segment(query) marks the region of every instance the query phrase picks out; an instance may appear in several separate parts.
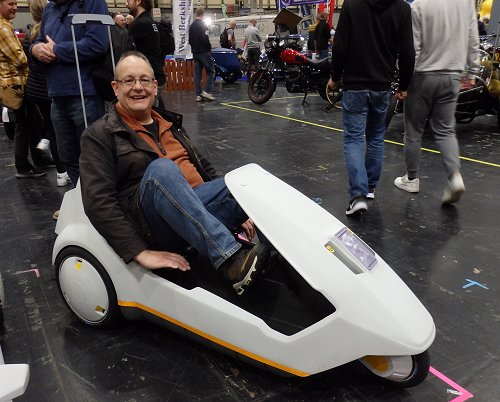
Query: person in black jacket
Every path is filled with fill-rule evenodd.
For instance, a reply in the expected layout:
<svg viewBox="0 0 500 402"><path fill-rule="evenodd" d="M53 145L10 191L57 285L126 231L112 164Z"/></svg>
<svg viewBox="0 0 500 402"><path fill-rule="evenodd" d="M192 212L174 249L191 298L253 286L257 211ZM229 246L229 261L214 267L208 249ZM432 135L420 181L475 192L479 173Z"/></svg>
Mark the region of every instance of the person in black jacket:
<svg viewBox="0 0 500 402"><path fill-rule="evenodd" d="M195 10L195 19L189 28L189 42L192 51L195 68L195 75L194 79L195 83L196 98L197 102L205 100L213 101L215 98L211 93L212 86L215 76L215 69L211 51L211 46L207 32L208 28L203 20L205 13L204 8L200 7ZM205 82L205 89L201 88L202 74L204 68L207 74Z"/></svg>
<svg viewBox="0 0 500 402"><path fill-rule="evenodd" d="M153 68L154 74L159 86L158 98L161 99L161 94L163 91L163 87L166 81L166 77L164 71L164 58L161 54L161 45L160 34L156 23L152 18L150 14L153 4L153 0L127 0L126 3L130 13L134 18L133 22L129 27L128 31L132 38L135 45L135 49L143 54L147 57Z"/></svg>
<svg viewBox="0 0 500 402"><path fill-rule="evenodd" d="M331 39L330 28L327 21L328 17L328 12L322 12L318 23L315 29L314 34L315 49L320 59L328 58L328 49Z"/></svg>
<svg viewBox="0 0 500 402"><path fill-rule="evenodd" d="M368 210L365 198L372 199L380 177L383 157L386 113L389 105L391 84L395 77L397 59L399 66L399 88L395 95L397 99L404 100L413 73L415 60L410 5L403 0L345 0L339 19L332 50L332 68L329 86L334 89L342 78L343 100L344 155L349 179L349 193L350 199L345 215L357 214Z"/></svg>
<svg viewBox="0 0 500 402"><path fill-rule="evenodd" d="M217 179L215 169L197 150L183 128L181 116L152 108L157 87L150 64L143 54L133 51L123 55L117 65L115 79L112 84L118 100L106 115L86 130L82 137L82 152L80 162L80 173L82 197L85 212L93 225L120 257L127 263L134 260L146 269L171 268L185 271L190 268L187 260L179 254L189 245L205 256L240 295L267 260L270 249L264 245L238 241L234 233L242 228L249 239L255 237L255 227L229 192L222 177Z"/></svg>

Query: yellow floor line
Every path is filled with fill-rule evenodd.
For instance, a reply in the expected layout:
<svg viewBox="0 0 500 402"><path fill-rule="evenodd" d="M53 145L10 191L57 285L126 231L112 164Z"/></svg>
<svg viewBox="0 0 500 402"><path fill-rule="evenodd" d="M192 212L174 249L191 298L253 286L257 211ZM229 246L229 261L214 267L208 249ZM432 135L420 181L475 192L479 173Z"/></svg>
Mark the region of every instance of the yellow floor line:
<svg viewBox="0 0 500 402"><path fill-rule="evenodd" d="M342 132L344 130L333 127L303 120L297 119L290 117L262 111L235 105L236 102L229 103L221 103L221 105L234 108L270 116L297 122L338 132ZM461 161L462 160L494 167L500 168L500 164L489 162L467 157L463 156L460 156ZM384 142L405 147L404 144L399 142L385 139ZM427 152L432 153L439 154L442 152L427 148L421 148L421 150ZM249 102L247 101L237 102L240 103Z"/></svg>

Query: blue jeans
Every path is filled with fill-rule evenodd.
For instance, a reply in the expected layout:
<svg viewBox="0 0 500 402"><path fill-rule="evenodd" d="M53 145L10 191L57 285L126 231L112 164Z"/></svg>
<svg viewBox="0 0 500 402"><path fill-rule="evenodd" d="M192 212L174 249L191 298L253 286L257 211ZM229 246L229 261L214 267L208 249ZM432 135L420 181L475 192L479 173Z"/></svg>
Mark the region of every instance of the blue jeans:
<svg viewBox="0 0 500 402"><path fill-rule="evenodd" d="M386 129L385 120L390 97L390 91L382 91L360 90L354 91L348 90L343 92L342 102L343 108L344 154L349 181L349 194L351 199L361 196L366 196L369 188L373 189L377 186L380 176L384 150L384 137Z"/></svg>
<svg viewBox="0 0 500 402"><path fill-rule="evenodd" d="M58 149L59 157L66 167L69 176L74 186L76 185L79 175L80 137L85 129L85 125L82 105L80 96L66 96L52 98L51 115L52 123L55 131ZM104 102L96 96L89 96L85 98L85 108L88 125L89 125L104 115Z"/></svg>
<svg viewBox="0 0 500 402"><path fill-rule="evenodd" d="M215 77L215 70L213 58L210 52L204 52L202 53L193 53L193 57L195 70L195 74L194 79L195 85L196 95L199 96L203 90L201 86L202 76L202 72L204 68L207 73L205 84L205 90L207 93L211 93L212 88Z"/></svg>
<svg viewBox="0 0 500 402"><path fill-rule="evenodd" d="M241 247L230 230L235 230L248 218L236 201L229 192L222 178L201 184L194 189L188 184L177 165L169 159L162 158L151 162L146 170L139 187L139 195L142 210L157 242L154 247L170 251L177 251L180 246L186 242L193 247L202 255L208 258L213 266L217 268Z"/></svg>

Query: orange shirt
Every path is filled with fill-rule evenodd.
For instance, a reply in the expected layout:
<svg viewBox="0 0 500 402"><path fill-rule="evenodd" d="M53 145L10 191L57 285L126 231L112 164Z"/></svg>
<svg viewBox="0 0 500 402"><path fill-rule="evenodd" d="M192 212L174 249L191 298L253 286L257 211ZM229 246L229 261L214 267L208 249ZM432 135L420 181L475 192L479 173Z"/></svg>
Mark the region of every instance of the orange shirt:
<svg viewBox="0 0 500 402"><path fill-rule="evenodd" d="M117 102L115 109L126 124L141 138L150 146L153 151L157 153L160 158L168 158L174 162L179 168L184 177L193 189L204 181L190 160L187 151L180 142L176 140L170 130L172 123L166 121L156 112L152 110L152 118L158 125L160 142L137 121L130 116L126 114L122 107Z"/></svg>

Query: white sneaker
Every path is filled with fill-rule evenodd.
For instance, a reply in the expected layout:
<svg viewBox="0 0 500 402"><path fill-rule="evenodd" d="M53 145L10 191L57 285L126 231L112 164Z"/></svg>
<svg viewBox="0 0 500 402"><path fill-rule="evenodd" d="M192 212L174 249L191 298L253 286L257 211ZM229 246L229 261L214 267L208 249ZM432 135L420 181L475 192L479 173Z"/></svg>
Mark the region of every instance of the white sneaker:
<svg viewBox="0 0 500 402"><path fill-rule="evenodd" d="M419 179L417 178L411 180L409 179L407 174L405 174L405 175L401 177L397 177L394 181L394 185L399 188L405 191L412 193L418 193L419 191Z"/></svg>
<svg viewBox="0 0 500 402"><path fill-rule="evenodd" d="M201 96L197 96L196 99L197 102L199 102L203 101L203 98Z"/></svg>
<svg viewBox="0 0 500 402"><path fill-rule="evenodd" d="M442 204L449 204L457 202L461 197L461 195L465 192L465 188L463 180L461 175L459 172L455 172L452 176L448 184L448 187L445 189L442 200Z"/></svg>
<svg viewBox="0 0 500 402"><path fill-rule="evenodd" d="M216 100L215 99L215 97L211 94L204 91L202 91L201 96L202 98L212 101Z"/></svg>
<svg viewBox="0 0 500 402"><path fill-rule="evenodd" d="M57 186L61 187L66 186L66 185L71 183L71 180L66 172L62 173L57 173Z"/></svg>

